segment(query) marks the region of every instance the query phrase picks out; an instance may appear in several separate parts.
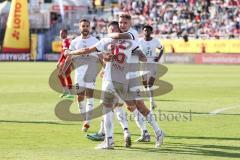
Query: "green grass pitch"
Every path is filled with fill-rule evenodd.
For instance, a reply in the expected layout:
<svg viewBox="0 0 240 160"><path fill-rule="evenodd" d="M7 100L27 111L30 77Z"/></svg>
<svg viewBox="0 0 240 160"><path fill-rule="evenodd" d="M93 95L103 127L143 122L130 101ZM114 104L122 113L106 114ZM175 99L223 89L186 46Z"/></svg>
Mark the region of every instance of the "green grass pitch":
<svg viewBox="0 0 240 160"><path fill-rule="evenodd" d="M60 120L55 116L54 111L55 105L60 101L59 94L50 89L48 82L49 75L55 67L55 63L30 63L26 62L22 63L16 63L0 62L0 69L0 160L99 160L97 159L106 160L121 159L134 160L145 160L147 159L156 160L160 159L165 160L212 160L235 159L240 158L240 66L208 65L166 65L169 71L161 78L171 83L174 87L173 91L168 94L155 98L160 110L167 115L173 115L190 116L191 110L191 119L169 120L158 120L159 125L163 128L167 135L161 149L154 149L154 137L151 127L147 125L152 135L151 142L141 144L133 142L132 148L128 149L123 147L123 139L122 130L118 122L115 120L115 150L99 150L93 149L99 142L93 142L85 138L86 134L81 131L81 122L65 122ZM129 120L130 125L129 128L132 134L132 140L137 139L140 133L134 121ZM96 132L99 127L100 118L93 120L89 132ZM73 112L77 112L77 106L75 102L72 106ZM208 113L218 110L220 114L212 115ZM100 103L96 99L95 104ZM100 88L100 83L98 82L98 88Z"/></svg>

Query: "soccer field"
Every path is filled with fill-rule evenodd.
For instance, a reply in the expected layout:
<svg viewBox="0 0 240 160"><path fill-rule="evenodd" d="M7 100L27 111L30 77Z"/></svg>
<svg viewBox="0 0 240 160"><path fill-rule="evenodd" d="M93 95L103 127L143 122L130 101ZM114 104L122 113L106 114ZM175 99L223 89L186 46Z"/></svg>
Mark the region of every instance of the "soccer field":
<svg viewBox="0 0 240 160"><path fill-rule="evenodd" d="M97 150L93 148L100 142L94 142L85 138L86 134L81 131L81 122L65 122L60 120L56 117L54 112L55 106L60 100L59 93L54 92L48 85L48 78L55 67L55 63L40 63L32 62L16 63L0 62L0 68L0 160L27 160L31 159L38 160L95 160L99 159L108 160L122 159L135 160L135 159L144 160L148 159L155 160L179 160L190 159L194 160L207 159L211 160L218 159L235 159L240 158L240 66L206 65L167 65L168 71L161 79L171 83L174 87L173 91L165 95L155 98L162 116L157 119L160 126L164 129L166 136L164 143L161 149L154 149L154 136L152 130L148 124L151 135L151 142L140 144L133 141L140 136L140 132L135 123L129 115L130 130L132 134L132 138L133 144L131 148L124 148L122 129L115 119L115 150ZM100 118L93 120L89 133L98 131ZM77 113L77 106L75 102L72 106L72 111ZM180 115L180 119L174 119L171 117ZM100 82L98 81L98 88L100 88ZM94 104L99 104L97 99ZM209 114L212 112L218 114Z"/></svg>

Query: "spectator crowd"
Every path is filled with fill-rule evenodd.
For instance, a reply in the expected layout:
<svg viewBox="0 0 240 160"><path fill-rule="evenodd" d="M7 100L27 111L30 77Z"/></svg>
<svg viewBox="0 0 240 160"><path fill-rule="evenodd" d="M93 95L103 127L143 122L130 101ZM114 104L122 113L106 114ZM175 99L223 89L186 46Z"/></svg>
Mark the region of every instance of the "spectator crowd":
<svg viewBox="0 0 240 160"><path fill-rule="evenodd" d="M106 31L106 25L108 21L115 18L115 20L120 12L129 12L132 16L133 22L133 26L139 31L140 31L142 24L149 24L153 26L155 35L164 38L180 38L185 36L196 39L200 38L215 39L223 39L240 38L240 0L119 0L118 7L112 7L112 16L110 19L98 18L94 17L93 22L93 33L97 35L103 35Z"/></svg>

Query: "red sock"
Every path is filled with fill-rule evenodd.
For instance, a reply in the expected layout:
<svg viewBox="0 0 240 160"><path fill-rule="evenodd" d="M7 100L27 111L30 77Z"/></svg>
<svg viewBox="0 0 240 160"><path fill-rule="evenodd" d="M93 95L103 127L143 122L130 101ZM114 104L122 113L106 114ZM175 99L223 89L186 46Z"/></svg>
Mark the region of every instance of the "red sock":
<svg viewBox="0 0 240 160"><path fill-rule="evenodd" d="M66 80L66 83L69 89L73 88L72 87L72 82L70 74L69 76L67 76L65 80Z"/></svg>

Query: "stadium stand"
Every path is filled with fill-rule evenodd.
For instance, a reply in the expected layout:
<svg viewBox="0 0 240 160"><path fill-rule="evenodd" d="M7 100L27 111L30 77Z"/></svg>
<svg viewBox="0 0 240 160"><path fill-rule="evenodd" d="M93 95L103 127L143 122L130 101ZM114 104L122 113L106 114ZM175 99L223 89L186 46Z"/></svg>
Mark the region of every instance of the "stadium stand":
<svg viewBox="0 0 240 160"><path fill-rule="evenodd" d="M119 12L128 12L132 15L134 22L135 28L139 30L142 25L147 23L154 26L155 34L164 39L169 38L179 38L187 35L190 38L197 38L216 39L225 39L240 38L240 0L182 0L140 0L136 1L126 0L119 0L119 8L113 9L112 15L115 19ZM94 28L95 34L104 33L106 28L105 27L108 20L100 18L100 19L95 18L94 20L96 24Z"/></svg>

